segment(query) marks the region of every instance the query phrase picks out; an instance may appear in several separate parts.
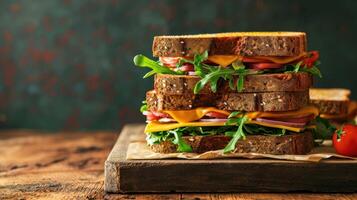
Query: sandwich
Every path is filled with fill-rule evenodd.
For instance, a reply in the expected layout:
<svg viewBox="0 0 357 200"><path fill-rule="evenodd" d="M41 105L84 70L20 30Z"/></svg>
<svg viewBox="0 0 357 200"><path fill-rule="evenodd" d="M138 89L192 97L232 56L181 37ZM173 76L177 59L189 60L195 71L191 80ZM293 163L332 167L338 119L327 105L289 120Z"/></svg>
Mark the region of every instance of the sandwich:
<svg viewBox="0 0 357 200"><path fill-rule="evenodd" d="M349 89L339 88L310 88L310 100L312 104L319 108L320 116L321 118L326 119L339 124L342 123L347 122L354 119L357 113L357 102L350 100L351 91Z"/></svg>
<svg viewBox="0 0 357 200"><path fill-rule="evenodd" d="M313 76L321 76L319 66L319 51L307 51L307 43L306 34L302 32L238 32L234 33L226 33L174 36L158 36L154 37L152 49L156 61L142 55L134 56L134 65L151 69L143 78L154 76L154 89L146 92L146 98L140 110L146 116L147 122L145 130L147 143L154 152L163 153L186 152L201 153L214 150L221 150L225 153L237 152L242 153L289 154L306 154L313 148L313 138L311 129L315 128L313 121L319 114L319 109L309 104L309 89L313 83Z"/></svg>

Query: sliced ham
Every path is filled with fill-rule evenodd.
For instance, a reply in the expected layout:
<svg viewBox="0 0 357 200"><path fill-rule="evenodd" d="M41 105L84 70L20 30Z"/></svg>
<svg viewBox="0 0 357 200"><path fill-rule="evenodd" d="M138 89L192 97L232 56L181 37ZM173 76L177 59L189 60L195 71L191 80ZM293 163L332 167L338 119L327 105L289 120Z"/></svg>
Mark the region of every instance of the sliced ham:
<svg viewBox="0 0 357 200"><path fill-rule="evenodd" d="M206 116L213 118L219 118L226 119L228 116L224 114L216 112L210 112L205 115Z"/></svg>
<svg viewBox="0 0 357 200"><path fill-rule="evenodd" d="M157 121L164 123L171 122L175 122L177 121L171 118L161 118Z"/></svg>
<svg viewBox="0 0 357 200"><path fill-rule="evenodd" d="M181 58L179 57L159 57L159 61L166 66L171 67L176 67L177 63L179 62Z"/></svg>

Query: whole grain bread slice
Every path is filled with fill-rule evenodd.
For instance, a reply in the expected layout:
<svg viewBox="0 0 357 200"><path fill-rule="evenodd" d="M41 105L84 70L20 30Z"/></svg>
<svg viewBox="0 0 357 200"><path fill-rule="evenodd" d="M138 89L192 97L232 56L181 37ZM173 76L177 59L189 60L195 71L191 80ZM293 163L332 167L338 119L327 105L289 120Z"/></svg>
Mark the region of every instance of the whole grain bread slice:
<svg viewBox="0 0 357 200"><path fill-rule="evenodd" d="M250 75L245 76L244 83L244 88L242 92L278 92L285 91L289 92L300 91L305 91L309 89L313 84L313 80L312 75L302 72L297 73L282 73L272 74ZM193 94L193 90L196 84L201 78L197 76L179 75L157 74L154 81L154 87L155 91L159 94L168 95L174 95ZM229 81L221 80L218 82L217 93L237 93L237 88L231 89L229 86ZM209 84L208 83L200 92L200 94L216 94L211 91ZM238 78L237 76L233 82L236 83ZM234 88L237 85L234 84Z"/></svg>
<svg viewBox="0 0 357 200"><path fill-rule="evenodd" d="M191 35L161 36L154 37L152 49L154 57L192 57L196 54L201 54L205 51L208 51L210 55L225 55L254 56L297 56L307 51L306 50L307 42L305 33L301 32L234 32L230 33L205 34Z"/></svg>
<svg viewBox="0 0 357 200"><path fill-rule="evenodd" d="M301 133L297 133L286 135L280 136L254 135L248 135L245 140L239 140L236 145L236 148L234 152L241 153L252 153L273 154L277 155L288 154L306 154L312 150L313 146L313 138L311 132L307 131ZM183 140L192 147L194 153L202 153L204 152L222 149L228 144L231 139L230 137L222 135L216 135L214 136L187 136L183 137ZM173 153L177 152L177 145L176 145L169 141L165 141L159 144L155 144L150 146L153 151L159 153Z"/></svg>
<svg viewBox="0 0 357 200"><path fill-rule="evenodd" d="M149 110L157 111L164 110L187 110L199 107L207 107L212 106L222 110L235 111L245 111L249 112L258 111L287 111L300 109L308 104L309 100L309 94L308 90L300 92L274 92L252 93L231 93L211 95L204 94L202 95L187 94L181 95L167 95L157 94L155 90L147 91L146 100Z"/></svg>
<svg viewBox="0 0 357 200"><path fill-rule="evenodd" d="M348 113L348 109L350 101L349 97L351 93L351 91L347 89L339 88L311 88L309 92L310 96L310 102L319 108L320 112L320 114L344 115Z"/></svg>

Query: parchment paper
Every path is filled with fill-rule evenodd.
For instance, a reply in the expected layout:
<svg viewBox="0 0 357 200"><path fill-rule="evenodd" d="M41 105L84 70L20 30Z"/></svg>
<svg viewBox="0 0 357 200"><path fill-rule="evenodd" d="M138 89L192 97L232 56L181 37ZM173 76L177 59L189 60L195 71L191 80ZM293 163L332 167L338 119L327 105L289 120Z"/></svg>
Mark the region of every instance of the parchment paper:
<svg viewBox="0 0 357 200"><path fill-rule="evenodd" d="M314 162L318 162L324 159L332 158L333 157L337 158L350 159L357 159L357 158L349 157L336 154L331 144L331 141L326 141L320 146L313 149L309 154L305 155L274 155L270 154L250 153L234 153L224 154L222 150L211 151L200 154L194 153L173 153L165 154L152 152L145 142L141 142L136 141L129 144L127 154L127 159L132 159L136 160L145 159L167 159L171 158L188 159L215 159L232 158L243 159L241 158L249 159L268 158L273 159L286 160L303 161Z"/></svg>

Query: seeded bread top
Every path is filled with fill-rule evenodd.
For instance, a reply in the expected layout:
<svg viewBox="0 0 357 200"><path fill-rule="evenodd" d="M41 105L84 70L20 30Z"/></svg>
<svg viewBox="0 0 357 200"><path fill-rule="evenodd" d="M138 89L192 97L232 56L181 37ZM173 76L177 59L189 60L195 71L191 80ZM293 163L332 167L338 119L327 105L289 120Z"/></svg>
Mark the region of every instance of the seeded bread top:
<svg viewBox="0 0 357 200"><path fill-rule="evenodd" d="M234 32L230 33L203 34L193 35L173 35L171 36L167 35L154 37L153 45L152 48L154 57L191 57L197 54L201 54L205 51L208 51L210 55L235 55L251 57L252 56L297 56L305 52L306 52L306 34L303 32Z"/></svg>

